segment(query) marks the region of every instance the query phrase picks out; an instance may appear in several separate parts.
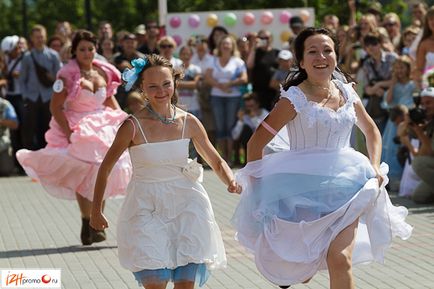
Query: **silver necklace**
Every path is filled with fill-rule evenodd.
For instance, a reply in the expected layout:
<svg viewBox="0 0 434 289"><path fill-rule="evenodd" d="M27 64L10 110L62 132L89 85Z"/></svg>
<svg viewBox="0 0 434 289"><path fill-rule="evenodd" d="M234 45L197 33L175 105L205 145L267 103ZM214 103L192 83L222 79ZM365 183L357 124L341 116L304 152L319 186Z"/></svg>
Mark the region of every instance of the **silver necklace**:
<svg viewBox="0 0 434 289"><path fill-rule="evenodd" d="M83 70L81 69L80 71L84 78L89 79L95 74L96 70L91 69L86 71L87 70Z"/></svg>
<svg viewBox="0 0 434 289"><path fill-rule="evenodd" d="M171 107L172 107L174 111L173 116L172 116L169 118L163 116L154 110L150 104L147 104L145 107L149 112L161 122L166 125L172 124L175 122L176 114L176 108L172 103Z"/></svg>

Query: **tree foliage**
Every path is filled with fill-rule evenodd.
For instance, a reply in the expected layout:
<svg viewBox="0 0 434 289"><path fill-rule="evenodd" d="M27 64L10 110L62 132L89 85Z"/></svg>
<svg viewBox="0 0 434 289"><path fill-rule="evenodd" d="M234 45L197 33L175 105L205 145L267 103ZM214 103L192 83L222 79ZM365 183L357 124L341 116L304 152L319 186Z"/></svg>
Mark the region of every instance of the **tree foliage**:
<svg viewBox="0 0 434 289"><path fill-rule="evenodd" d="M27 31L33 24L40 23L47 27L49 34L53 32L57 21L69 21L76 28L87 28L85 5L85 0L0 0L0 37L13 34L25 35L24 23L27 23L26 27ZM209 11L216 10L233 10L290 7L315 7L316 23L317 25L325 14L337 14L341 23L347 23L349 15L347 1L340 0L238 0L167 0L169 12ZM136 25L143 23L148 19L158 20L158 0L87 0L91 2L92 30L96 31L99 22L105 20L110 21L116 31L122 29L133 30ZM403 0L384 0L384 12L394 11L401 16L404 24L409 24L408 4ZM361 11L366 8L371 0L359 0ZM27 12L27 18L23 16L23 6L26 2Z"/></svg>

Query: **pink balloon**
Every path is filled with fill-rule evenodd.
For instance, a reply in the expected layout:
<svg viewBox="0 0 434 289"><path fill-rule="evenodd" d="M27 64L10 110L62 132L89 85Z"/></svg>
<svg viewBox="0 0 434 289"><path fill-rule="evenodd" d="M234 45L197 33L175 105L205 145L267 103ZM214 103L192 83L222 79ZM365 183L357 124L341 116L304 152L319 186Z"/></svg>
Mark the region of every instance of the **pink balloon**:
<svg viewBox="0 0 434 289"><path fill-rule="evenodd" d="M174 35L172 36L176 43L178 47L181 46L182 42L183 41L181 36L177 35Z"/></svg>
<svg viewBox="0 0 434 289"><path fill-rule="evenodd" d="M190 15L188 19L188 24L189 22L190 27L195 28L197 28L200 24L200 18L197 14L193 14L191 15Z"/></svg>
<svg viewBox="0 0 434 289"><path fill-rule="evenodd" d="M182 22L180 17L178 16L174 16L170 19L169 23L172 28L177 28L181 25L181 21Z"/></svg>
<svg viewBox="0 0 434 289"><path fill-rule="evenodd" d="M250 25L254 24L255 20L255 15L252 13L251 12L247 12L243 17L243 21L245 25Z"/></svg>
<svg viewBox="0 0 434 289"><path fill-rule="evenodd" d="M273 21L273 17L274 19L273 13L269 11L266 11L262 13L261 18L261 23L265 25L268 25L272 23Z"/></svg>
<svg viewBox="0 0 434 289"><path fill-rule="evenodd" d="M285 10L286 11L282 11L279 18L281 23L284 24L288 24L291 17L292 16L291 13Z"/></svg>

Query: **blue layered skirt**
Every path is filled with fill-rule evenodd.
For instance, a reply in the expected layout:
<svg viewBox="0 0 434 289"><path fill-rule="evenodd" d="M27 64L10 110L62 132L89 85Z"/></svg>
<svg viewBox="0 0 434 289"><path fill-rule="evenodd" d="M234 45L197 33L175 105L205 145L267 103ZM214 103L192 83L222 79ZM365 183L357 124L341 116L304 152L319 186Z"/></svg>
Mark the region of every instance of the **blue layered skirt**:
<svg viewBox="0 0 434 289"><path fill-rule="evenodd" d="M237 232L236 237L240 243L254 254L257 268L269 281L278 285L289 285L302 282L312 277L318 270L327 269L326 259L329 245L344 228L359 220L357 236L352 260L354 264L363 263L372 261L383 262L385 250L389 247L394 236L406 239L410 237L413 228L404 221L408 213L406 208L393 206L386 190L388 168L386 164L381 165L381 171L384 181L380 186L370 163L366 156L350 148L333 149L323 148L316 148L294 151L285 151L265 156L262 160L251 162L237 173L236 179L243 187L240 201L232 219Z"/></svg>

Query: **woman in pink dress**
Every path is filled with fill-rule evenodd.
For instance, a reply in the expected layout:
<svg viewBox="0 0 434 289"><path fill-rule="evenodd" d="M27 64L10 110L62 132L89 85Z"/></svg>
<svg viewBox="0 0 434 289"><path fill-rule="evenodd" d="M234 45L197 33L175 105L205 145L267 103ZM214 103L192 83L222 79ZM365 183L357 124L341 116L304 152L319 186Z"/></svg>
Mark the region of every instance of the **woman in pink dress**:
<svg viewBox="0 0 434 289"><path fill-rule="evenodd" d="M71 50L73 57L58 73L56 81L53 86L54 91L50 105L52 116L50 127L45 136L47 143L46 147L37 151L21 150L17 152L17 158L29 176L39 181L46 191L56 197L66 199L77 199L80 208L82 219L81 240L84 246L105 240L105 231L96 231L89 227L90 214L92 203L94 185L98 169L108 149L111 145L120 124L127 116L120 108L114 97L117 88L121 82L120 74L114 66L94 59L96 48L96 37L89 31L82 30L77 32L73 40ZM124 153L112 170L108 188L105 192L104 199L124 194L131 175L131 165L128 155Z"/></svg>

